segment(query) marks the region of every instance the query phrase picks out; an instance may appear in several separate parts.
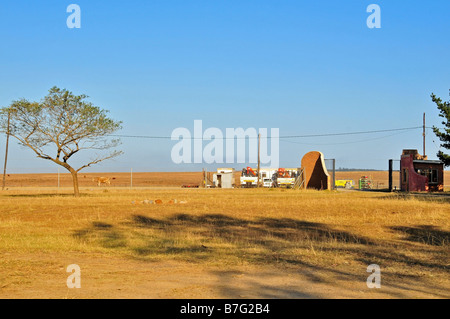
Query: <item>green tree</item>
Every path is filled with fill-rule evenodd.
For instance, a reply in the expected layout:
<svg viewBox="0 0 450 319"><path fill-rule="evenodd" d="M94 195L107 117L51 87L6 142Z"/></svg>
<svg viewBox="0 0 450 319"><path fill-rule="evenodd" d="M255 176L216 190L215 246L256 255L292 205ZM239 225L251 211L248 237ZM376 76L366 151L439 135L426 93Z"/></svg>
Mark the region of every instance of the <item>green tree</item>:
<svg viewBox="0 0 450 319"><path fill-rule="evenodd" d="M432 92L431 96L432 100L437 106L440 112L439 116L445 119L440 123L444 125L444 127L441 132L441 130L433 125L433 131L438 138L439 138L441 142L441 147L445 148L450 150L450 101L443 102L441 98L437 97ZM450 155L440 151L437 154L438 158L443 161L445 166L450 166Z"/></svg>
<svg viewBox="0 0 450 319"><path fill-rule="evenodd" d="M110 119L107 115L108 111L100 108L86 101L87 95L75 95L65 89L53 87L41 102L31 102L25 99L14 101L10 106L0 109L0 130L7 133L7 123L8 113L10 117L9 135L17 139L20 144L29 148L34 151L38 158L49 160L67 169L72 175L74 191L75 196L79 197L78 172L85 168L122 154L122 151L111 150L104 154L105 150L113 149L120 144L120 140L107 137L121 128L121 122ZM69 162L72 156L84 150L95 150L95 157L90 159L87 163L78 168L74 168Z"/></svg>

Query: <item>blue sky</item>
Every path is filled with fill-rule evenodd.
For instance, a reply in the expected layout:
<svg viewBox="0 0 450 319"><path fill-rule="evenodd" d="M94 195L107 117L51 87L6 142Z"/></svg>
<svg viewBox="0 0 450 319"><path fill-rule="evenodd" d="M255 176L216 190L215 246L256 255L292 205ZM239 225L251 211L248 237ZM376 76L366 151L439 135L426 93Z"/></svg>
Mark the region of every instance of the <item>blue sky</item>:
<svg viewBox="0 0 450 319"><path fill-rule="evenodd" d="M429 96L433 92L447 101L450 87L450 40L449 1L302 1L298 0L270 1L265 0L227 1L168 0L136 1L46 1L2 0L0 4L0 106L6 106L16 99L40 100L53 85L66 88L77 94L88 94L92 102L111 111L111 117L123 121L123 130L118 134L170 136L175 127L185 127L193 131L193 120L202 119L204 127L231 128L279 128L281 136L377 130L421 126L423 111L427 114L427 125L439 124L438 111ZM280 142L280 166L296 167L305 153L312 150L322 151L326 158L337 158L337 167L386 169L388 158L399 158L403 148L422 148L421 129L398 133L382 133L366 135L294 139ZM240 170L245 164L223 165L174 164L169 157L174 141L122 138L124 156L95 167L91 171L188 171L230 165ZM11 140L9 172L53 172L57 169L53 164L35 158L30 150L19 147ZM73 2L81 7L81 29L68 29L66 7ZM381 29L368 29L366 7L373 2L381 7ZM427 154L434 159L439 142L428 129ZM0 159L4 156L4 137L0 137ZM77 160L82 163L91 154L82 154Z"/></svg>

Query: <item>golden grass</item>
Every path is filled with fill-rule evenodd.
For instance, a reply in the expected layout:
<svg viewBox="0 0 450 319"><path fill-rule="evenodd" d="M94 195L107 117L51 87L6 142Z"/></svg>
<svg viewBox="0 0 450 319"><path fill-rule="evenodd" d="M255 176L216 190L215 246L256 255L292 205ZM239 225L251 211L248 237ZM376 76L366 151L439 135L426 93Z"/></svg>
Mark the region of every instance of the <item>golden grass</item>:
<svg viewBox="0 0 450 319"><path fill-rule="evenodd" d="M30 257L22 260L11 260L5 257L0 260L0 279L19 286L27 281L23 269L30 268L44 272L50 265L36 263L38 254L77 254L150 262L169 260L225 268L239 265L263 267L267 265L288 268L314 269L318 272L340 274L352 277L356 270L374 263L379 264L393 282L405 276L448 288L450 209L449 198L403 197L388 193L360 192L299 191L280 189L170 189L136 190L112 188L83 192L82 198L72 198L69 188L59 195L50 194L48 190L14 190L0 193L0 255L17 254ZM146 200L162 199L163 205L147 205L139 202ZM184 204L168 204L171 199L188 202Z"/></svg>

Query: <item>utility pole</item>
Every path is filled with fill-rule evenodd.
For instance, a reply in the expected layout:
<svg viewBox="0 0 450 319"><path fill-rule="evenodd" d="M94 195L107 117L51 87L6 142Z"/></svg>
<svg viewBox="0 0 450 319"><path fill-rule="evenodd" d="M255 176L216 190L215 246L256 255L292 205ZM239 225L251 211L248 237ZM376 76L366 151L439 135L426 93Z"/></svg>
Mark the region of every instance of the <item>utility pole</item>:
<svg viewBox="0 0 450 319"><path fill-rule="evenodd" d="M261 135L259 132L258 137L258 158L257 175L258 173L257 180L257 188L261 187L260 186L260 141Z"/></svg>
<svg viewBox="0 0 450 319"><path fill-rule="evenodd" d="M389 192L392 192L393 188L393 161L391 158L389 161L389 167L388 165L389 173Z"/></svg>
<svg viewBox="0 0 450 319"><path fill-rule="evenodd" d="M130 189L132 189L133 185L133 170L131 167L130 172Z"/></svg>
<svg viewBox="0 0 450 319"><path fill-rule="evenodd" d="M425 143L426 130L425 113L423 115L423 154L424 158L426 156Z"/></svg>
<svg viewBox="0 0 450 319"><path fill-rule="evenodd" d="M335 167L336 159L332 159L332 163L333 175L333 182L332 189L335 190L336 188L336 177L335 172L336 168Z"/></svg>
<svg viewBox="0 0 450 319"><path fill-rule="evenodd" d="M8 153L9 142L10 128L10 120L11 114L12 113L8 112L7 133L6 131L7 138L6 136L6 148L5 155L4 168L3 177L2 190L6 189L5 188L6 182L6 172Z"/></svg>

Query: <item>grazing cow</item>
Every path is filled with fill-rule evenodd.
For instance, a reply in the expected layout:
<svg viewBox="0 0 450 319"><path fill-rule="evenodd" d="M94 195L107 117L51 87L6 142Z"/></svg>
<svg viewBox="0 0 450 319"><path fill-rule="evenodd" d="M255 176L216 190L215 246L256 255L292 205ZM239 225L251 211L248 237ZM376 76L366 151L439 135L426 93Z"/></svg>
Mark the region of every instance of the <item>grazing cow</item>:
<svg viewBox="0 0 450 319"><path fill-rule="evenodd" d="M93 178L92 181L97 183L98 187L99 186L103 185L101 184L110 185L110 179L106 177L96 177L98 178Z"/></svg>

